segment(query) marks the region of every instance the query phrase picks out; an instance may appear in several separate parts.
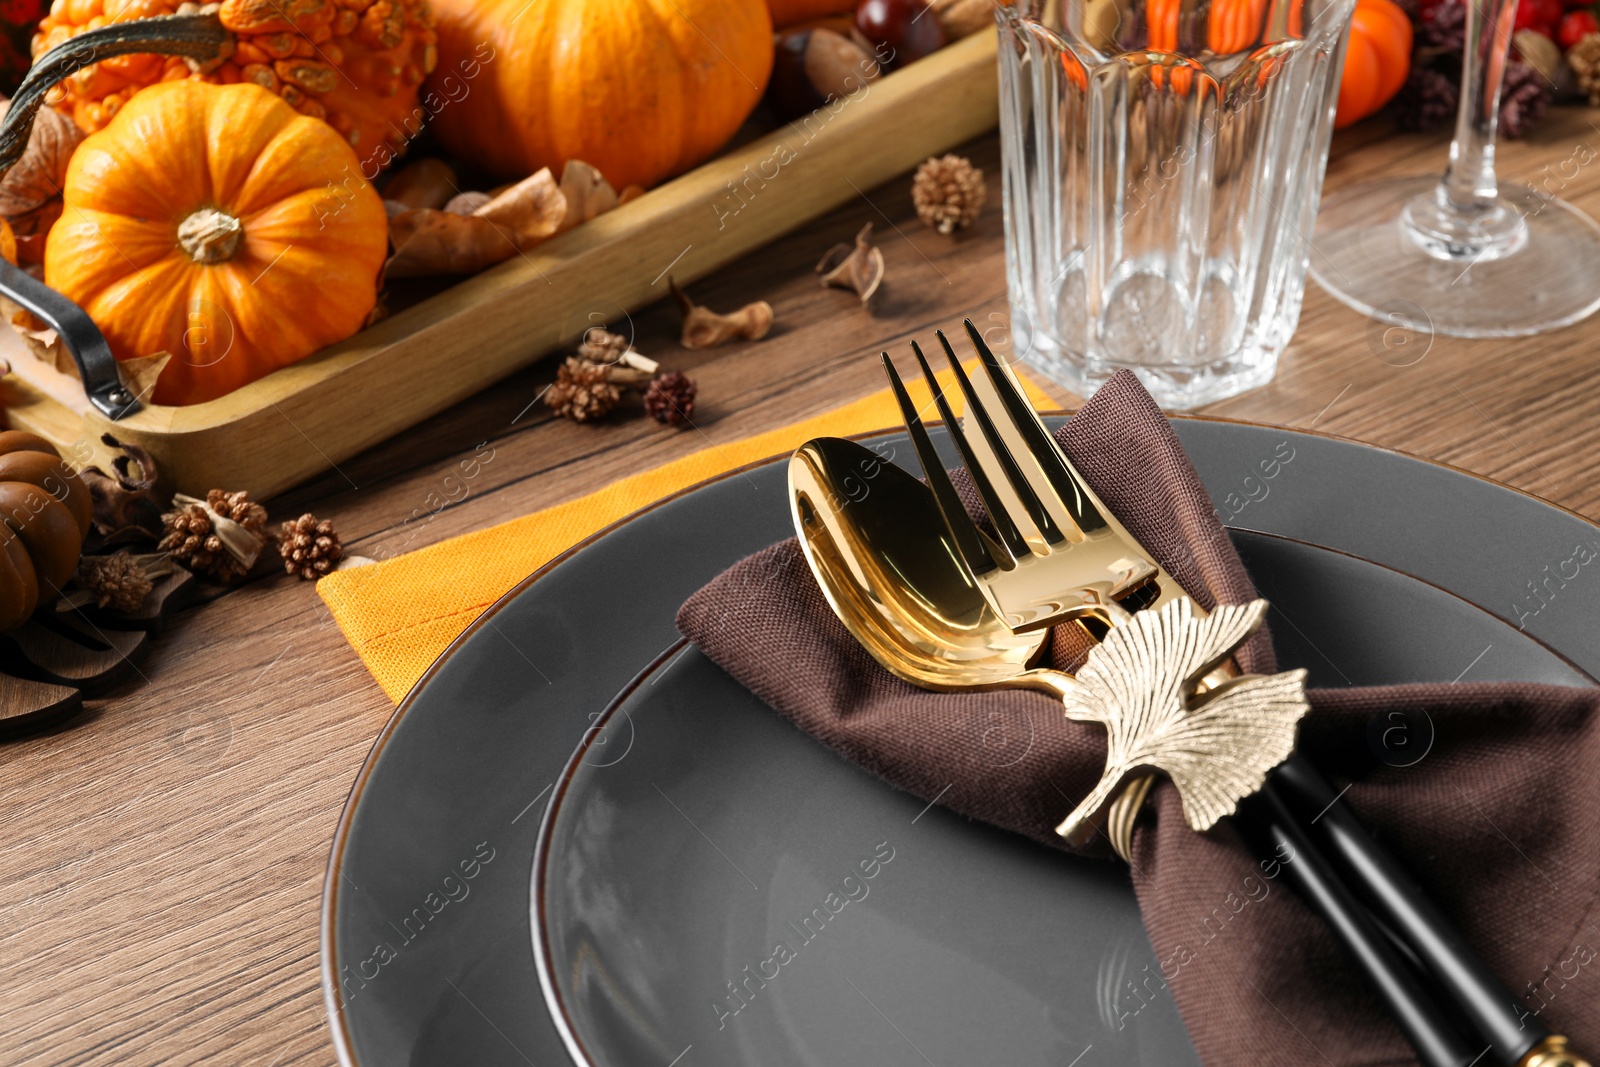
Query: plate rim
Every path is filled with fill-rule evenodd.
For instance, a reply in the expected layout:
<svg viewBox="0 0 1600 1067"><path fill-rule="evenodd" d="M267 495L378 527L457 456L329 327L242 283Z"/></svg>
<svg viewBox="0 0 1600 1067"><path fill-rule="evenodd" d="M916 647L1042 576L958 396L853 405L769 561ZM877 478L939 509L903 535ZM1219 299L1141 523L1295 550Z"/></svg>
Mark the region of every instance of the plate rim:
<svg viewBox="0 0 1600 1067"><path fill-rule="evenodd" d="M423 691L461 647L505 607L549 573L591 545L637 519L704 488L783 459L792 453L780 451L719 472L665 495L609 523L552 557L485 608L436 658L401 699L375 739L351 785L331 839L320 908L318 945L320 990L339 1067L363 1067L354 1050L342 1005L337 995L338 967L334 925L340 895L341 865L357 807L378 760ZM1600 531L1600 522L1545 497L1455 465L1395 448L1323 431L1217 415L1162 412L1169 422L1215 423L1258 429L1275 429L1354 446L1438 468L1532 500ZM904 433L904 426L888 426L841 436L851 441ZM1058 409L1038 411L1040 418L1075 417L1081 409ZM552 1019L564 1043L571 1049L564 1019ZM1238 529L1268 536L1281 536L1247 526L1223 524L1225 529ZM638 675L613 698L613 703L636 687ZM1387 568L1419 581L1425 580L1396 568ZM943 420L927 421L929 428L945 426ZM658 663L654 660L640 674L648 674ZM582 1060L577 1067L589 1067L589 1060Z"/></svg>

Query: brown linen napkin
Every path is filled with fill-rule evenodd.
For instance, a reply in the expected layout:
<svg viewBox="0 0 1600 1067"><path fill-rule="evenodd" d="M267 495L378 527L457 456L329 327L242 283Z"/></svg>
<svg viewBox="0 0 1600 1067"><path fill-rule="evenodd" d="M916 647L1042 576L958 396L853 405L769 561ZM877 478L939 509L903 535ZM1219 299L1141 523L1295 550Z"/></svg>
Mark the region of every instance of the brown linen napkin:
<svg viewBox="0 0 1600 1067"><path fill-rule="evenodd" d="M1592 1053L1600 1045L1600 794L1592 780L1600 759L1600 691L1516 683L1314 690L1300 743L1328 773L1353 780L1345 799L1371 830L1402 858L1530 1014ZM692 597L677 618L680 630L742 684L836 752L901 789L1050 846L1065 847L1052 828L1097 779L1104 761L1103 729L1066 720L1053 698L1026 692L940 694L919 690L887 673L854 641L829 608L793 539L743 560ZM1411 1049L1322 922L1248 854L1226 823L1203 836L1186 828L1176 790L1163 781L1136 833L1131 876L1161 973L1135 976L1148 997L1168 984L1203 1062L1214 1067L1267 1063L1326 1063L1340 1067L1416 1064ZM1056 437L1105 502L1199 602L1208 607L1253 599L1253 587L1187 457L1158 408L1133 376L1123 371L1104 386ZM1437 736L1425 760L1401 770L1375 760L1366 735L1372 719L1397 710L1432 719ZM1264 634L1239 656L1248 671L1276 669ZM1078 651L1057 641L1056 665L1072 667Z"/></svg>

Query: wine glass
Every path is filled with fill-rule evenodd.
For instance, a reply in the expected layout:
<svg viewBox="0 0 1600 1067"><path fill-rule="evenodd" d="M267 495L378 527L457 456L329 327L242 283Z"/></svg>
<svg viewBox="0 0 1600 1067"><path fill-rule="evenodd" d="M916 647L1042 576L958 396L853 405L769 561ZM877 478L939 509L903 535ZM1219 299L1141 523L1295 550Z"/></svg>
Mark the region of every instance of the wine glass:
<svg viewBox="0 0 1600 1067"><path fill-rule="evenodd" d="M1338 300L1372 317L1418 331L1468 337L1509 337L1544 332L1579 321L1600 307L1600 225L1578 209L1532 186L1496 180L1494 157L1499 100L1518 0L1467 0L1461 97L1448 166L1442 178L1421 177L1364 183L1324 199L1315 227L1310 266L1314 279Z"/></svg>

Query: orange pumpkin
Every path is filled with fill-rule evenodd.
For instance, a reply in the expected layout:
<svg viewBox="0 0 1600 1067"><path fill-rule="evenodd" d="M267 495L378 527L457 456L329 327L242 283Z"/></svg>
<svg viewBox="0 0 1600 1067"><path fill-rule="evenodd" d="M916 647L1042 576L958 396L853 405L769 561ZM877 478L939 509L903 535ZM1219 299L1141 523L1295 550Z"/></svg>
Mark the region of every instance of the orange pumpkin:
<svg viewBox="0 0 1600 1067"><path fill-rule="evenodd" d="M1409 18L1394 0L1357 0L1348 40L1334 127L1343 128L1378 111L1393 98L1404 84L1409 73L1412 44L1412 26Z"/></svg>
<svg viewBox="0 0 1600 1067"><path fill-rule="evenodd" d="M151 87L134 96L105 129L89 136L76 151L66 175L63 218L51 229L46 245L45 282L85 308L120 359L172 353L151 395L156 404L188 404L213 399L355 333L375 306L378 275L387 253L387 221L380 197L363 177L351 146L326 123L299 114L279 97L252 83L221 87L182 79Z"/></svg>
<svg viewBox="0 0 1600 1067"><path fill-rule="evenodd" d="M577 158L598 168L614 187L648 186L705 160L734 134L761 97L773 65L772 24L764 0L446 0L436 0L440 63L423 99L441 99L433 127L453 153L501 178L516 179L548 166L558 174L566 162Z"/></svg>
<svg viewBox="0 0 1600 1067"><path fill-rule="evenodd" d="M110 57L71 76L53 90L48 102L65 111L86 131L100 130L139 89L155 83L189 77L216 83L252 82L279 94L301 113L328 120L356 148L371 178L418 132L426 116L419 106L419 87L436 62L435 34L428 0L223 0L217 15L232 36L217 60L201 63L170 55L138 54ZM35 58L86 29L175 13L181 0L55 0L32 42Z"/></svg>

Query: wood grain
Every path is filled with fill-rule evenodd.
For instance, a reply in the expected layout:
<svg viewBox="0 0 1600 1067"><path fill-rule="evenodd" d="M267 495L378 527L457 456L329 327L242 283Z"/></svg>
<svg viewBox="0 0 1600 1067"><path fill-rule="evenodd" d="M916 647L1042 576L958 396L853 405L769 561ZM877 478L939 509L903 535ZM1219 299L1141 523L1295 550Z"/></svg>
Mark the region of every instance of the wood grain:
<svg viewBox="0 0 1600 1067"><path fill-rule="evenodd" d="M0 352L15 368L6 399L13 425L39 433L62 447L102 451L96 443L108 431L149 451L158 462L164 488L196 494L223 482L262 497L282 491L488 386L557 346L574 344L587 329L660 298L670 275L682 283L699 278L840 205L935 153L993 128L997 111L994 35L980 33L726 154L607 214L389 317L348 340L209 403L181 407L151 406L115 424L90 407L74 381L30 357L10 331L0 332Z"/></svg>
<svg viewBox="0 0 1600 1067"><path fill-rule="evenodd" d="M275 577L212 599L186 612L156 641L137 678L55 733L0 747L0 814L8 831L0 845L0 1064L327 1066L334 1062L317 981L319 901L330 836L352 780L392 708L346 646L310 585ZM695 286L698 299L723 309L760 297L775 304L779 326L765 342L692 354L676 347L676 310L656 304L624 322L641 350L697 377L704 397L694 428L676 433L637 417L588 428L552 419L535 401L553 369L537 365L356 457L274 503L276 518L311 510L336 521L357 553L386 556L529 512L686 453L810 415L882 387L872 355L970 315L987 329L1003 327L1005 286L995 142L987 138L968 150L989 172L991 204L972 232L943 238L915 223L905 180L895 180ZM1298 333L1273 384L1211 408L1215 413L1340 434L1444 460L1600 518L1600 387L1594 383L1600 319L1540 338L1512 341L1435 340L1419 363L1399 368L1378 358L1365 320L1311 289ZM822 250L871 219L880 229L889 275L877 315L861 313L850 293L820 290L810 270ZM1440 138L1386 137L1366 124L1337 139L1329 185L1374 175L1428 173L1443 165ZM1530 140L1501 146L1503 173L1530 179L1599 137L1585 109L1561 109ZM1600 214L1600 168L1587 168L1569 182L1562 195ZM461 466L486 441L494 454L474 478L464 478Z"/></svg>

